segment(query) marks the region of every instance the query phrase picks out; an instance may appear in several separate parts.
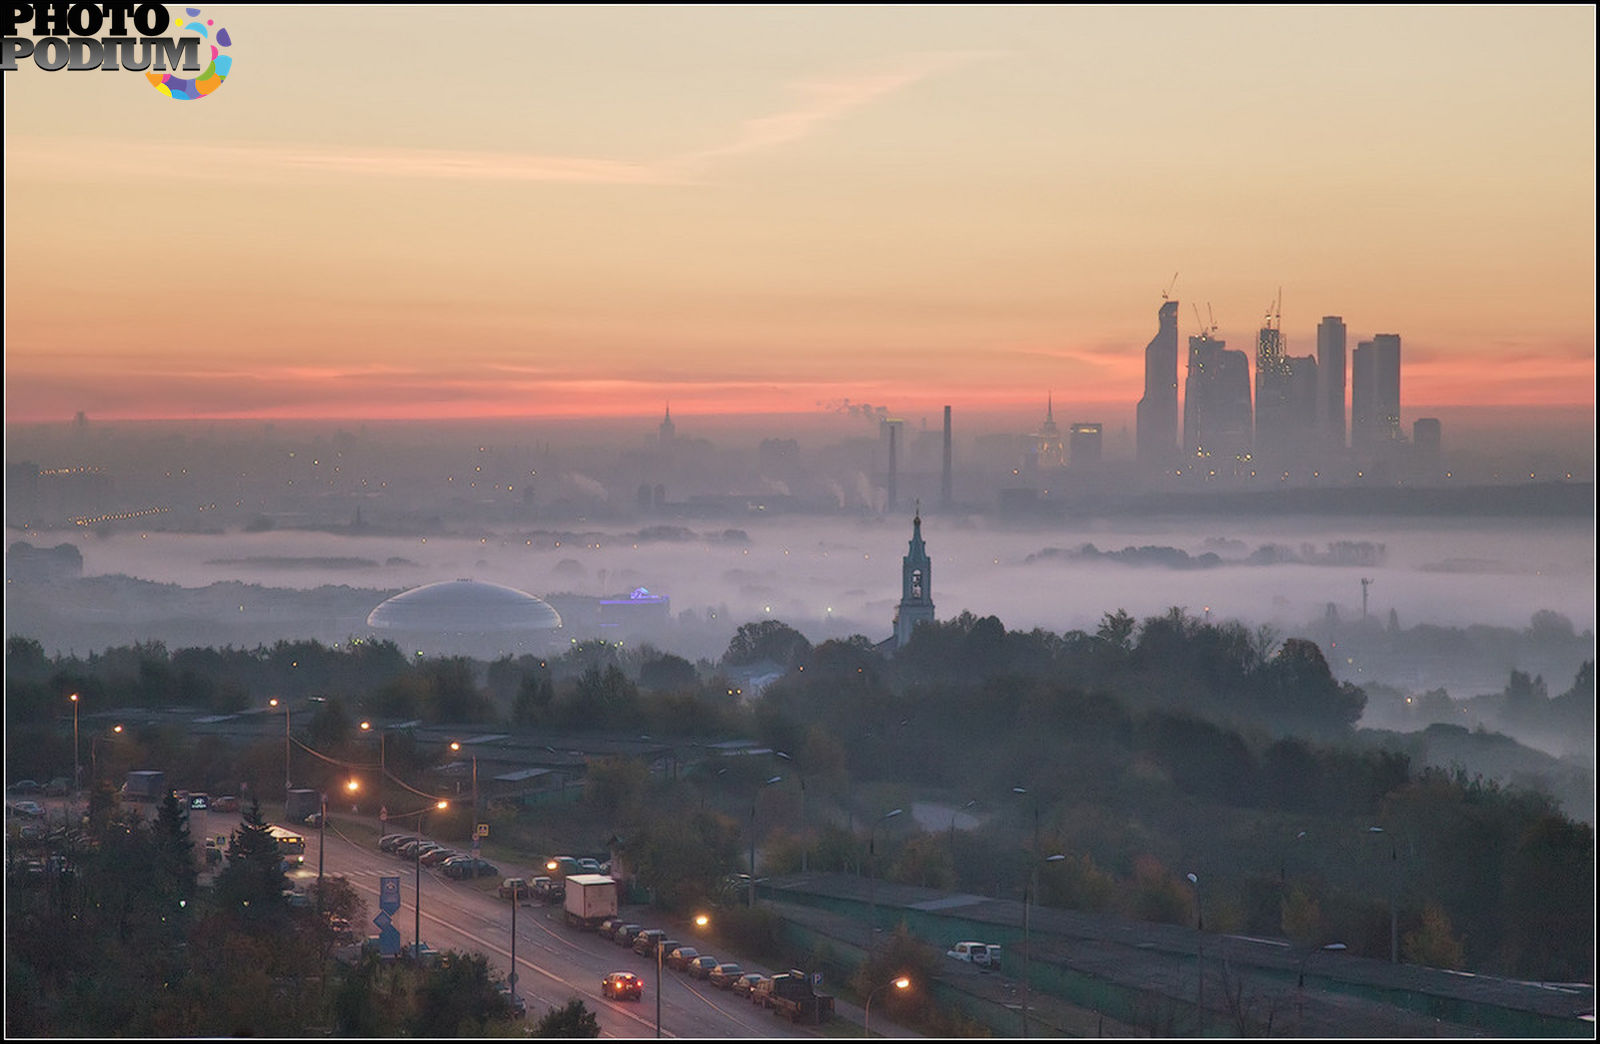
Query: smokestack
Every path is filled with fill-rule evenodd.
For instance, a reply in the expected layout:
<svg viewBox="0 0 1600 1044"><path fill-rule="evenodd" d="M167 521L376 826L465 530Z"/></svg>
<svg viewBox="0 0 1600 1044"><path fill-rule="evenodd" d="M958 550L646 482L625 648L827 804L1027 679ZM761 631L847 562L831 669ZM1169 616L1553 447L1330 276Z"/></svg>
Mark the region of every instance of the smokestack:
<svg viewBox="0 0 1600 1044"><path fill-rule="evenodd" d="M943 465L941 491L941 505L947 509L951 506L953 498L952 485L952 429L951 406L945 405L944 413Z"/></svg>
<svg viewBox="0 0 1600 1044"><path fill-rule="evenodd" d="M889 428L889 449L887 495L887 511L891 513L896 510L897 496L896 449L896 424L890 423Z"/></svg>

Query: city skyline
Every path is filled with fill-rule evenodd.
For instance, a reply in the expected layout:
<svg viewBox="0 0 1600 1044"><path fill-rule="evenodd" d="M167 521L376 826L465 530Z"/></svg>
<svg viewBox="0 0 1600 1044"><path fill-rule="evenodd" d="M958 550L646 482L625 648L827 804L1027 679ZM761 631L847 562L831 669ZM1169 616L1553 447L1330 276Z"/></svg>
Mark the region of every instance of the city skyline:
<svg viewBox="0 0 1600 1044"><path fill-rule="evenodd" d="M1045 392L1085 420L1111 420L1141 398L1150 312L1170 289L1181 339L1214 311L1218 339L1246 346L1281 285L1285 354L1313 356L1321 317L1343 315L1351 348L1387 330L1405 335L1405 406L1593 406L1593 11L1585 8L1357 9L851 9L490 9L468 18L473 58L425 74L375 54L427 55L451 38L428 9L216 9L233 31L236 67L216 95L188 105L160 97L136 76L7 72L7 420L276 419L409 419L624 416L668 400L681 416L812 412L843 399L884 404L901 416L1036 410Z"/></svg>

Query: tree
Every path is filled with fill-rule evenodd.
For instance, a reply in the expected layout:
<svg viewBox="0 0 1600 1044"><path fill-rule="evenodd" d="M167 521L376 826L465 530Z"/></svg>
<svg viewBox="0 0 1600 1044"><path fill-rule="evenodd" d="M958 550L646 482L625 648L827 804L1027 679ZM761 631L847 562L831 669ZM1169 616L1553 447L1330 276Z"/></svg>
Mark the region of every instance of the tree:
<svg viewBox="0 0 1600 1044"><path fill-rule="evenodd" d="M253 921L262 921L284 908L283 893L287 885L281 852L262 816L259 799L254 799L242 815L241 825L233 832L229 843L227 865L218 876L216 888L223 908Z"/></svg>
<svg viewBox="0 0 1600 1044"><path fill-rule="evenodd" d="M487 957L481 953L465 954L445 952L425 971L416 991L416 1008L408 1024L413 1036L425 1037L480 1036L489 1020L508 1018L511 1013L509 1001L495 986L489 977Z"/></svg>
<svg viewBox="0 0 1600 1044"><path fill-rule="evenodd" d="M1464 943L1453 934L1449 918L1441 907L1431 901L1424 905L1422 925L1406 933L1402 941L1402 952L1407 962L1432 967L1457 970L1464 966Z"/></svg>
<svg viewBox="0 0 1600 1044"><path fill-rule="evenodd" d="M798 631L778 620L764 620L741 625L731 640L722 662L729 665L742 665L753 664L765 659L786 667L796 666L812 649L811 643Z"/></svg>
<svg viewBox="0 0 1600 1044"><path fill-rule="evenodd" d="M1097 631L1097 637L1113 646L1124 650L1128 649L1135 626L1135 619L1121 608L1114 613L1106 612Z"/></svg>
<svg viewBox="0 0 1600 1044"><path fill-rule="evenodd" d="M582 999L574 998L561 1008L550 1008L537 1024L529 1035L538 1038L597 1038L600 1034L600 1026L594 1013L588 1010Z"/></svg>
<svg viewBox="0 0 1600 1044"><path fill-rule="evenodd" d="M197 872L187 813L182 807L173 791L169 791L160 805L154 831L157 881L164 898L176 901L186 901L195 895Z"/></svg>

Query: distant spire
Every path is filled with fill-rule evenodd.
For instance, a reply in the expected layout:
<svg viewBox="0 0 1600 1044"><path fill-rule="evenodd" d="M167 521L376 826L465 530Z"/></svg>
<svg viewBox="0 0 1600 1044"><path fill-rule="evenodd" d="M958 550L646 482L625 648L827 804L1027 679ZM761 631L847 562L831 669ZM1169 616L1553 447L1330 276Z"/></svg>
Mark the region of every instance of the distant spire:
<svg viewBox="0 0 1600 1044"><path fill-rule="evenodd" d="M1047 422L1053 422L1053 391L1047 395Z"/></svg>
<svg viewBox="0 0 1600 1044"><path fill-rule="evenodd" d="M920 498L917 498L915 502L914 524L920 527Z"/></svg>

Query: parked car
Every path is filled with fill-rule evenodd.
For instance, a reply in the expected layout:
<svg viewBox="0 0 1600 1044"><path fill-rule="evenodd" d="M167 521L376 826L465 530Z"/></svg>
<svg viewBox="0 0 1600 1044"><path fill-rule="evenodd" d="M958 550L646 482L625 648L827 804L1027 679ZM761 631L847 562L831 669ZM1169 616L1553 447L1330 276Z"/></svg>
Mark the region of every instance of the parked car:
<svg viewBox="0 0 1600 1044"><path fill-rule="evenodd" d="M212 810L223 812L238 812L240 807L238 797L234 795L222 795L214 798L211 803Z"/></svg>
<svg viewBox="0 0 1600 1044"><path fill-rule="evenodd" d="M509 985L503 981L496 984L496 988L500 995L505 999L514 1019L525 1019L527 1009L525 999L519 994L514 993Z"/></svg>
<svg viewBox="0 0 1600 1044"><path fill-rule="evenodd" d="M438 866L448 859L462 854L450 848L441 847L425 853L420 858L424 866Z"/></svg>
<svg viewBox="0 0 1600 1044"><path fill-rule="evenodd" d="M395 833L385 835L379 839L378 846L381 851L394 853L401 844L418 840L416 835Z"/></svg>
<svg viewBox="0 0 1600 1044"><path fill-rule="evenodd" d="M601 864L597 860L590 858L581 858L578 862L584 873L599 874L602 872Z"/></svg>
<svg viewBox="0 0 1600 1044"><path fill-rule="evenodd" d="M749 994L751 1002L759 1007L770 1007L770 998L773 987L773 979L769 977L763 977L753 984Z"/></svg>
<svg viewBox="0 0 1600 1044"><path fill-rule="evenodd" d="M548 903L562 902L565 896L565 887L563 882L555 880L547 876L540 876L533 879L531 883L533 896L537 900Z"/></svg>
<svg viewBox="0 0 1600 1044"><path fill-rule="evenodd" d="M647 955L659 958L665 964L666 958L683 945L680 941L663 936L657 943L654 950L647 951Z"/></svg>
<svg viewBox="0 0 1600 1044"><path fill-rule="evenodd" d="M634 936L632 947L636 953L642 956L655 956L656 943L665 938L665 931L657 929L642 929Z"/></svg>
<svg viewBox="0 0 1600 1044"><path fill-rule="evenodd" d="M527 881L522 878L505 878L498 887L499 898L516 901L531 898L531 891Z"/></svg>
<svg viewBox="0 0 1600 1044"><path fill-rule="evenodd" d="M24 779L11 784L7 789L8 793L20 795L29 795L42 793L43 788L39 783L31 779Z"/></svg>
<svg viewBox="0 0 1600 1044"><path fill-rule="evenodd" d="M618 926L613 935L613 941L619 945L632 946L635 938L641 930L641 926L635 923L625 923Z"/></svg>
<svg viewBox="0 0 1600 1044"><path fill-rule="evenodd" d="M723 962L716 965L709 973L708 980L712 985L725 989L730 989L736 980L746 974L740 965L734 962Z"/></svg>
<svg viewBox="0 0 1600 1044"><path fill-rule="evenodd" d="M752 993L754 988L766 977L759 973L749 972L736 977L732 982L729 988L735 993L748 998Z"/></svg>
<svg viewBox="0 0 1600 1044"><path fill-rule="evenodd" d="M709 981L709 976L712 970L718 966L718 962L715 957L708 955L700 955L690 960L686 965L686 969L691 978L705 979Z"/></svg>
<svg viewBox="0 0 1600 1044"><path fill-rule="evenodd" d="M970 963L983 969L998 970L1000 966L1001 948L998 944L991 944L973 941L963 941L957 943L947 951L946 956L952 959Z"/></svg>
<svg viewBox="0 0 1600 1044"><path fill-rule="evenodd" d="M678 945L670 948L662 947L665 954L664 963L667 967L682 971L687 969L688 963L698 957L698 950L691 946Z"/></svg>
<svg viewBox="0 0 1600 1044"><path fill-rule="evenodd" d="M55 777L45 784L43 791L46 796L65 796L71 788L70 781L65 777Z"/></svg>
<svg viewBox="0 0 1600 1044"><path fill-rule="evenodd" d="M38 802L31 800L22 800L8 803L8 807L17 814L29 818L43 818L46 814L44 808Z"/></svg>
<svg viewBox="0 0 1600 1044"><path fill-rule="evenodd" d="M600 937L608 939L614 939L616 931L624 922L619 918L606 918L597 929L597 933Z"/></svg>
<svg viewBox="0 0 1600 1044"><path fill-rule="evenodd" d="M440 866L446 875L456 879L466 880L484 876L497 876L499 872L497 867L487 861L477 857L465 856L456 856L444 861Z"/></svg>
<svg viewBox="0 0 1600 1044"><path fill-rule="evenodd" d="M644 986L642 978L631 972L618 971L608 974L601 982L602 995L614 999L640 1001Z"/></svg>

